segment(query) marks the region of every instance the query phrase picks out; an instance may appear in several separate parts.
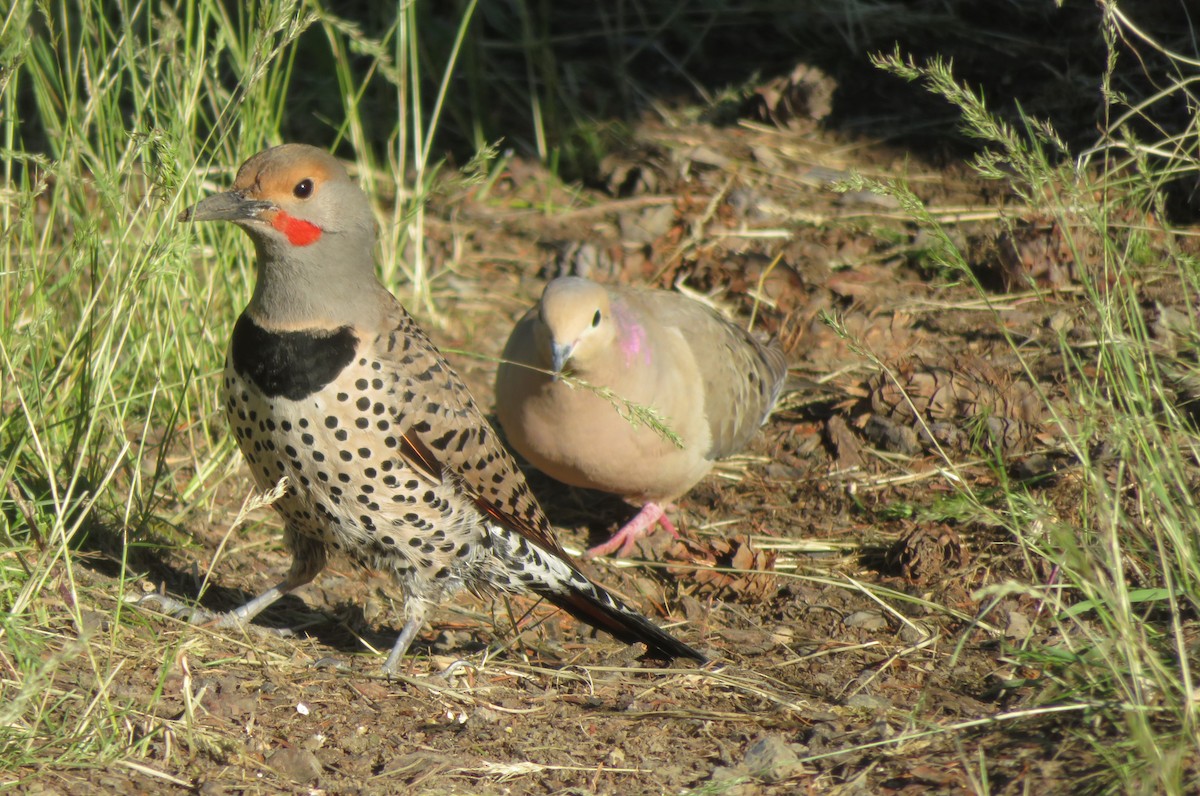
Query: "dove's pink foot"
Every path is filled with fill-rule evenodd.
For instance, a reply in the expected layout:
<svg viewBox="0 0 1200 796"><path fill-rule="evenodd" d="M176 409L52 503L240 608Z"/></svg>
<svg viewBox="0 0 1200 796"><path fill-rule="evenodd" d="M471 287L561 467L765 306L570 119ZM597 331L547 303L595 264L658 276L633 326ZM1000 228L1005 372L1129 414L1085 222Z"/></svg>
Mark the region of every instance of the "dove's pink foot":
<svg viewBox="0 0 1200 796"><path fill-rule="evenodd" d="M617 551L617 558L629 556L633 551L636 542L652 533L655 526L660 526L674 538L680 539L678 532L665 514L665 507L652 502L644 505L642 509L607 541L588 550L584 555L585 560Z"/></svg>

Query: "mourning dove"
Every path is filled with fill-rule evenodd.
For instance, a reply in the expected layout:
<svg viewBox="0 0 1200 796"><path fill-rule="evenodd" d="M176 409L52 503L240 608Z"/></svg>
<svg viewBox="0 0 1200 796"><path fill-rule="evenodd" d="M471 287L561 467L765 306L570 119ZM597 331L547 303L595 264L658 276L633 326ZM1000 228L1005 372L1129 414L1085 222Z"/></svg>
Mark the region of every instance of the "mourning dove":
<svg viewBox="0 0 1200 796"><path fill-rule="evenodd" d="M742 450L772 410L787 376L785 356L775 344L766 345L704 304L674 292L601 285L580 277L561 277L548 283L539 302L518 322L507 343L496 379L496 413L511 445L538 469L567 484L613 493L643 508L607 542L588 551L589 557L614 552L628 556L635 541L658 524L676 536L662 505L686 493L719 459ZM624 402L654 410L679 442L621 411ZM609 389L615 399L594 388Z"/></svg>
<svg viewBox="0 0 1200 796"><path fill-rule="evenodd" d="M226 412L258 488L268 490L286 478L282 494L273 505L284 521L284 541L294 560L281 583L223 617L224 625L244 624L286 594L314 579L332 552L366 567L391 573L406 597L406 622L383 668L392 672L424 623L428 608L464 587L478 592L534 593L627 643L642 642L657 656L705 659L584 576L560 546L523 477L454 371L422 330L375 276L375 226L367 197L333 156L311 146L285 145L260 152L242 165L230 191L207 197L180 216L187 221L232 221L250 235L257 251L257 280L252 298L234 327L224 374Z"/></svg>

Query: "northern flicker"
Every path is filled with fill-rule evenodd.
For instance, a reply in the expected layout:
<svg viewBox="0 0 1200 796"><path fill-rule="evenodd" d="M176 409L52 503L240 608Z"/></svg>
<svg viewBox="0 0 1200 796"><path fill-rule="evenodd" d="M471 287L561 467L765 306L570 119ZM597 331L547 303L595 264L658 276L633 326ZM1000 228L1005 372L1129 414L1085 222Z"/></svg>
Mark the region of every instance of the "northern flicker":
<svg viewBox="0 0 1200 796"><path fill-rule="evenodd" d="M787 369L785 355L776 344L765 344L706 305L675 292L602 285L580 277L561 277L548 283L539 302L525 314L510 334L496 378L497 415L511 445L537 468L567 484L610 492L643 508L608 541L588 551L588 556L631 553L635 542L659 524L677 537L662 505L682 495L709 471L715 460L742 450L773 409L784 385ZM587 386L609 389L617 399L656 410L664 425L680 438L675 442L646 424L623 416L612 399ZM582 387L563 374L586 381Z"/></svg>
<svg viewBox="0 0 1200 796"><path fill-rule="evenodd" d="M391 672L422 626L429 607L465 587L475 592L534 593L626 643L643 642L656 657L706 659L586 578L560 546L525 480L461 381L431 341L374 274L375 226L367 197L335 158L315 147L291 144L262 151L241 166L231 190L207 197L181 215L181 221L230 221L249 233L257 252L257 279L252 298L234 327L224 371L225 409L258 488L269 489L286 477L287 486L274 507L283 518L285 543L294 558L285 579L224 617L223 624L244 624L287 593L311 581L325 565L327 553L340 553L358 564L392 574L406 598L406 622L383 668Z"/></svg>

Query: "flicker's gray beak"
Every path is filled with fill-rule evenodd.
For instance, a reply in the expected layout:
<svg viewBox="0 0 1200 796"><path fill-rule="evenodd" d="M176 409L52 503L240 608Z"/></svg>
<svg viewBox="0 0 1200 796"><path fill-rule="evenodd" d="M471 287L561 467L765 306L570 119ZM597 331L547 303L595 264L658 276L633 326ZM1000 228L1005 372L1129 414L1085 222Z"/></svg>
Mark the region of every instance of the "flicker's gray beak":
<svg viewBox="0 0 1200 796"><path fill-rule="evenodd" d="M271 202L247 199L240 191L229 191L208 196L196 204L180 213L178 220L182 222L193 222L219 220L238 222L257 218L263 211L275 208Z"/></svg>
<svg viewBox="0 0 1200 796"><path fill-rule="evenodd" d="M564 373L564 368L567 364L573 352L574 344L567 344L551 343L551 369L554 375L555 380Z"/></svg>

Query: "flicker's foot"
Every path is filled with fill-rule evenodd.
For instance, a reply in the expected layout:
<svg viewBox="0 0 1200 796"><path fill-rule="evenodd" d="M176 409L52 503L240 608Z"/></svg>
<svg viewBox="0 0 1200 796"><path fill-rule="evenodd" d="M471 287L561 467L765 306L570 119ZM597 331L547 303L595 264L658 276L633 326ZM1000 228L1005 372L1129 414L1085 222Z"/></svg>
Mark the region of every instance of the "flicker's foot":
<svg viewBox="0 0 1200 796"><path fill-rule="evenodd" d="M185 621L194 625L209 625L222 629L243 629L266 633L279 637L291 637L295 634L290 629L263 627L251 624L251 620L259 611L252 612L247 619L247 606L251 606L255 601L226 613L216 613L158 593L127 598L130 604L148 608Z"/></svg>
<svg viewBox="0 0 1200 796"><path fill-rule="evenodd" d="M203 624L218 619L221 615L162 594L156 593L130 596L125 599L129 604L151 609L163 614L184 620L192 624Z"/></svg>
<svg viewBox="0 0 1200 796"><path fill-rule="evenodd" d="M607 541L590 549L583 556L588 559L617 552L618 559L632 554L636 541L651 534L655 526L660 526L675 539L680 538L677 530L666 516L664 507L654 502L647 504L628 522Z"/></svg>

